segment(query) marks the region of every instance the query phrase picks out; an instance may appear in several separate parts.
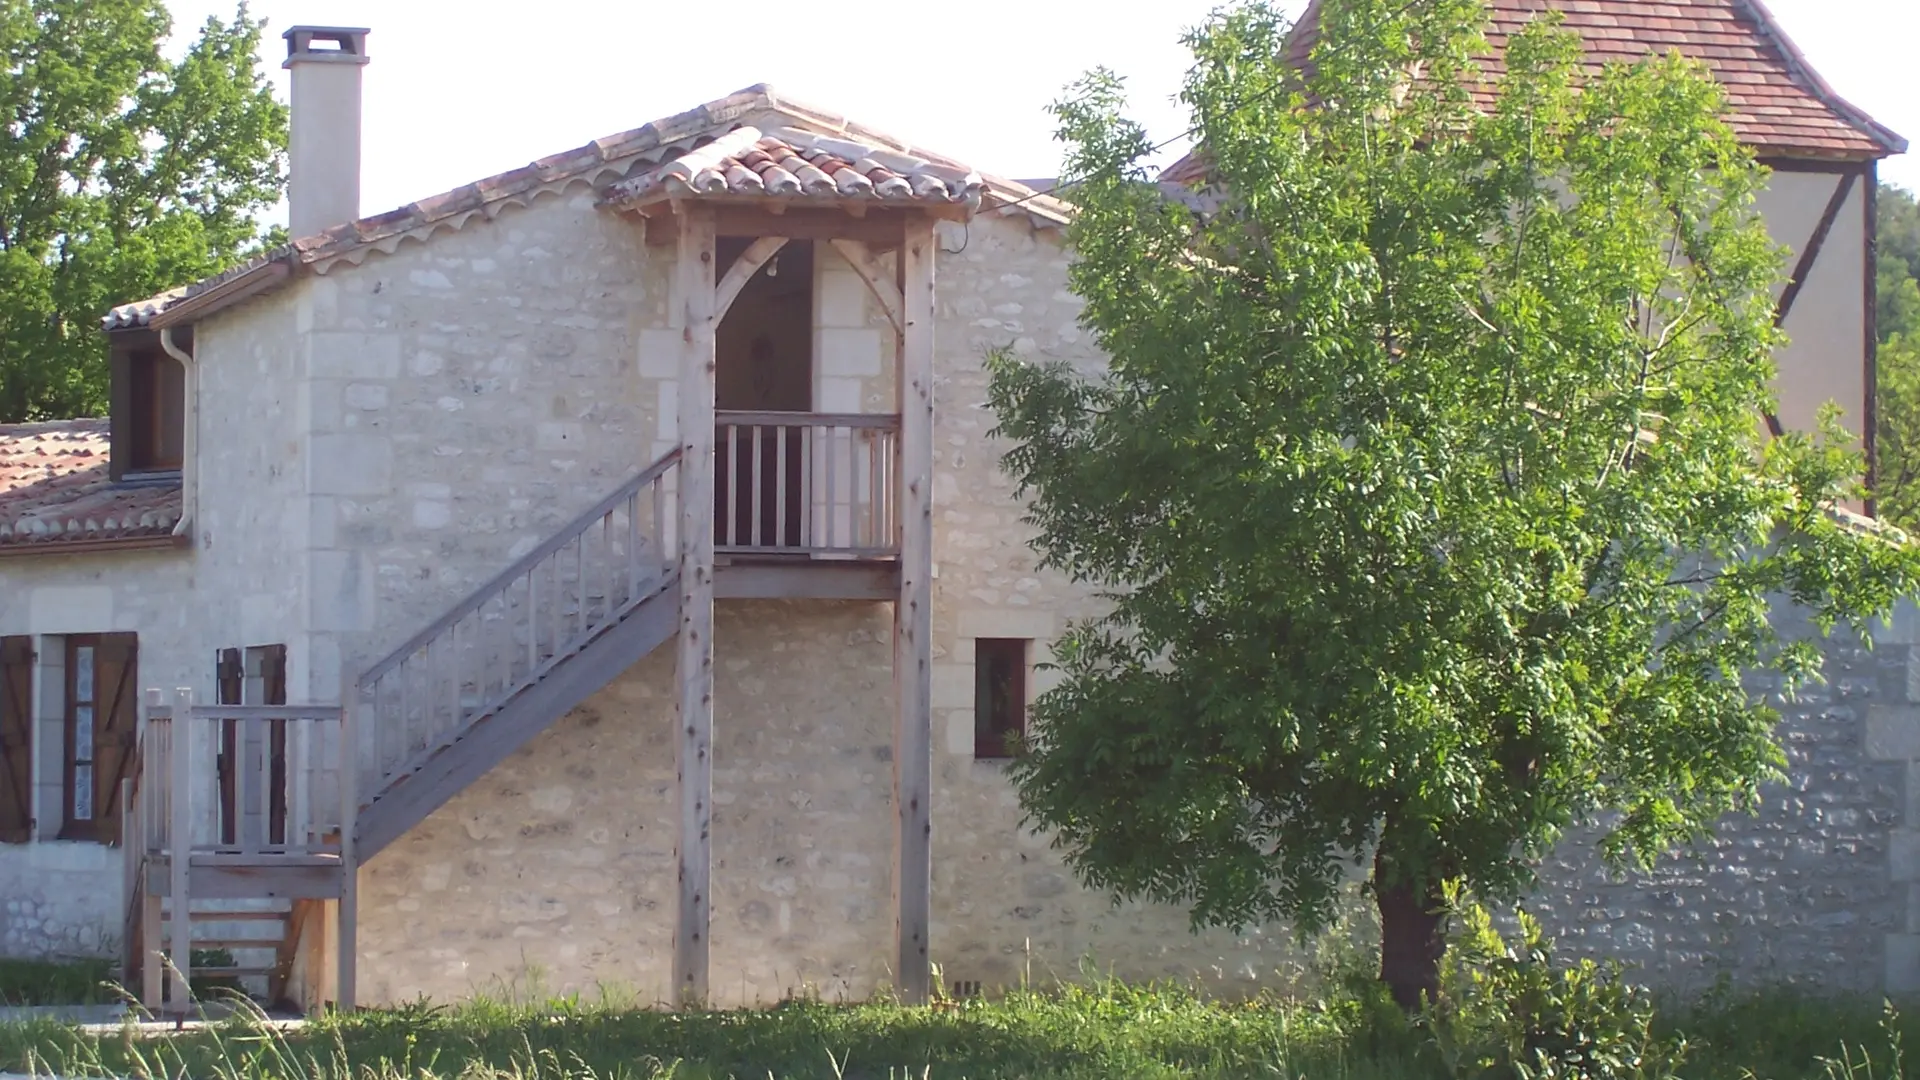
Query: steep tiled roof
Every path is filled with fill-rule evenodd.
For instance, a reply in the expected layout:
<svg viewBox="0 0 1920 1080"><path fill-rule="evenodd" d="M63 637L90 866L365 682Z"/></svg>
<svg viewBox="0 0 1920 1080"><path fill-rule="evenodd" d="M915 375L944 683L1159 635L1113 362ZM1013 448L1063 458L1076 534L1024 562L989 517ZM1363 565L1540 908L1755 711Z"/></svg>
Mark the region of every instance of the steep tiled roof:
<svg viewBox="0 0 1920 1080"><path fill-rule="evenodd" d="M1067 205L1013 181L977 174L944 157L831 112L793 101L762 83L698 107L387 212L336 226L314 236L306 237L219 276L113 309L102 321L106 329L184 324L237 300L278 286L297 272L323 272L338 260L356 264L375 251L390 253L407 240L425 240L440 229L457 229L473 218L490 219L509 206L524 206L538 196L581 183L603 189L746 126L833 138L973 176L979 186L978 206L987 210L1014 204L1039 226L1064 225L1071 215Z"/></svg>
<svg viewBox="0 0 1920 1080"><path fill-rule="evenodd" d="M939 161L865 142L784 127L767 132L748 125L669 160L639 176L612 186L606 200L613 204L630 205L672 197L776 196L800 199L917 204L959 204L971 209L979 206L985 183L977 172L956 162Z"/></svg>
<svg viewBox="0 0 1920 1080"><path fill-rule="evenodd" d="M0 554L52 549L76 545L166 543L183 510L180 482L113 482L108 471L109 428L107 420L82 419L18 425L0 425Z"/></svg>
<svg viewBox="0 0 1920 1080"><path fill-rule="evenodd" d="M1703 62L1728 93L1728 120L1743 141L1769 156L1865 159L1905 152L1906 141L1839 97L1810 66L1759 0L1488 0L1490 19L1486 34L1491 53L1479 62L1489 79L1502 75L1505 42L1532 18L1549 10L1561 12L1566 27L1580 34L1590 63L1627 62L1674 51ZM1319 36L1320 0L1311 0L1289 40L1289 61L1303 68ZM1205 175L1204 162L1190 154L1162 173L1163 180L1190 184ZM1475 97L1483 107L1492 102L1492 86L1476 86Z"/></svg>

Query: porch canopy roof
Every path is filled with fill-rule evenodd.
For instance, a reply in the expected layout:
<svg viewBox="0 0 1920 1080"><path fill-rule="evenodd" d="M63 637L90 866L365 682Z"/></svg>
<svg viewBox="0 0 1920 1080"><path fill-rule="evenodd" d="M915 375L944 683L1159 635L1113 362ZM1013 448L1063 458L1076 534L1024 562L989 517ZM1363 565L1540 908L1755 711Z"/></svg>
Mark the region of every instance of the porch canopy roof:
<svg viewBox="0 0 1920 1080"><path fill-rule="evenodd" d="M795 223L834 210L855 218L900 216L888 211L906 211L947 219L965 219L980 209L987 186L980 173L958 163L930 158L838 135L828 135L791 127L742 126L605 190L602 203L617 209L651 215L691 202L765 210L782 217L795 209Z"/></svg>

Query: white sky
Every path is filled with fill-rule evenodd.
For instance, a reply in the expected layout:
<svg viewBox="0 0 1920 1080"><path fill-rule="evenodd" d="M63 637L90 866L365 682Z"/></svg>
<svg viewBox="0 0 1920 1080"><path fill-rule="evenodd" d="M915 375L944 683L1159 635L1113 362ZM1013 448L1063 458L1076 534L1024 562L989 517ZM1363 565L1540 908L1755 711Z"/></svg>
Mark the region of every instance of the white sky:
<svg viewBox="0 0 1920 1080"><path fill-rule="evenodd" d="M1218 0L1078 0L970 5L910 2L875 7L741 0L694 3L574 0L506 4L475 0L251 0L253 13L268 18L267 60L285 98L281 32L294 23L371 26L365 94L362 212L376 213L680 111L757 82L994 173L1015 178L1054 175L1060 159L1045 106L1078 74L1101 63L1128 76L1134 114L1158 141L1179 135L1185 120L1171 99L1190 58L1177 40L1183 30L1201 21ZM1839 94L1920 145L1920 88L1913 45L1920 40L1918 0L1770 0L1771 10ZM210 14L231 18L235 0L169 0L178 35L192 33ZM1882 163L1882 179L1920 189L1920 155L1910 154Z"/></svg>

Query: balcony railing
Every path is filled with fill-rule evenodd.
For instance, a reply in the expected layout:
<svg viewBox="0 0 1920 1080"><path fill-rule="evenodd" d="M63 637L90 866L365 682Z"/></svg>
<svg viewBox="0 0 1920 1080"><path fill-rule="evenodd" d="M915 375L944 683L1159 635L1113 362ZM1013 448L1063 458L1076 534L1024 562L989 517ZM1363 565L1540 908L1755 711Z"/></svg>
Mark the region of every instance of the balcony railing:
<svg viewBox="0 0 1920 1080"><path fill-rule="evenodd" d="M897 513L894 493L898 456L898 417L890 415L723 411L716 413L715 488L715 549L718 553L858 557L893 557L898 555Z"/></svg>
<svg viewBox="0 0 1920 1080"><path fill-rule="evenodd" d="M338 771L342 716L339 705L190 706L188 713L150 691L147 722L140 738L138 780L127 785L126 843L150 854L171 855L179 852L247 858L338 853L340 828L351 813L342 805ZM231 802L223 796L220 758L228 754L232 779Z"/></svg>

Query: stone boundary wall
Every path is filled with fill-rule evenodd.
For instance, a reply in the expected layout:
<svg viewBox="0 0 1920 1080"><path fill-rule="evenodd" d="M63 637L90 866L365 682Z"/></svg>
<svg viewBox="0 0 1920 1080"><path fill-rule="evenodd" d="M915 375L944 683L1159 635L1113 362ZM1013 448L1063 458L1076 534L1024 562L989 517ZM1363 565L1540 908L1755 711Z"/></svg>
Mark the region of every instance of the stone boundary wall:
<svg viewBox="0 0 1920 1080"><path fill-rule="evenodd" d="M1787 983L1872 994L1920 992L1920 777L1920 609L1908 600L1874 636L1871 648L1841 629L1825 645L1825 680L1786 700L1776 683L1753 682L1781 714L1779 738L1788 759L1785 782L1765 787L1757 814L1728 816L1697 852L1665 859L1650 873L1621 876L1607 871L1597 856L1598 829L1572 834L1541 870L1541 886L1524 906L1539 916L1564 957L1614 957L1635 967L1652 983L1678 989L1702 989L1724 979L1736 985ZM1781 630L1791 635L1815 635L1803 617L1787 611Z"/></svg>

